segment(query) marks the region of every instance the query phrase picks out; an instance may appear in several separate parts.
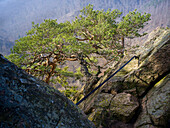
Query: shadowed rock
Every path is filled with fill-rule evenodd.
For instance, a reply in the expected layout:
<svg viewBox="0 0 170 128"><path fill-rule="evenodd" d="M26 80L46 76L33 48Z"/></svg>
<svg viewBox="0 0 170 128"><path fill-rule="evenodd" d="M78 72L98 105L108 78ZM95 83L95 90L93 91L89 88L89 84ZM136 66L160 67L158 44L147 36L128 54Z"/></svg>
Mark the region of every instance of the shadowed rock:
<svg viewBox="0 0 170 128"><path fill-rule="evenodd" d="M96 126L106 127L111 128L119 126L120 128L129 127L133 128L134 123L136 127L142 128L151 127L156 128L160 126L160 128L167 127L169 108L168 109L169 103L169 81L167 84L163 84L160 88L154 89L158 82L163 78L168 75L170 69L169 64L170 66L170 29L158 28L150 34L148 39L145 43L145 45L140 47L136 49L130 49L118 65L117 68L124 64L132 57L135 55L139 56L139 62L136 60L134 60L126 66L115 76L79 105L89 116L89 119L94 122ZM98 86L101 83L105 80L112 74L117 70L113 69L102 78L94 87ZM146 96L148 98L146 101ZM147 102L146 104L142 103Z"/></svg>
<svg viewBox="0 0 170 128"><path fill-rule="evenodd" d="M62 94L57 90L54 89L45 83L36 79L35 77L29 75L25 72L6 59L0 54L0 128L9 128L15 127L19 128L23 127L28 128L66 128L94 128L94 126L86 117L79 108L75 105Z"/></svg>
<svg viewBox="0 0 170 128"><path fill-rule="evenodd" d="M157 128L168 128L168 121L170 118L170 98L169 100L170 94L170 74L169 74L155 85L143 99L142 104L142 112L139 117L135 125L136 128L144 128L148 127Z"/></svg>

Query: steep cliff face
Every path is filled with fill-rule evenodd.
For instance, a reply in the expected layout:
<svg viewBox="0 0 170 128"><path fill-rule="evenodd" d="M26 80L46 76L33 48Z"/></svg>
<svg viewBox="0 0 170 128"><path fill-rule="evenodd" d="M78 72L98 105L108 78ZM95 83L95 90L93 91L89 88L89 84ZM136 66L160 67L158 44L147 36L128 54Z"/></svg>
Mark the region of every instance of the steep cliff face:
<svg viewBox="0 0 170 128"><path fill-rule="evenodd" d="M163 79L157 83L142 100L142 111L137 120L135 124L135 127L138 128L144 128L148 127L157 128L161 128L159 127L166 128L166 127L168 128L170 116L170 80L170 74L166 76Z"/></svg>
<svg viewBox="0 0 170 128"><path fill-rule="evenodd" d="M45 83L29 75L7 60L0 54L0 128L10 128L14 127L19 128L23 127L36 128L74 128L94 128L94 126L86 117L76 105L75 105L64 96L59 91L55 90Z"/></svg>
<svg viewBox="0 0 170 128"><path fill-rule="evenodd" d="M170 29L164 29L158 28L151 33L150 33L149 37L145 44L139 48L135 49L129 50L124 57L118 67L127 62L132 56L136 55L139 57L139 61L135 59L126 66L115 76L79 105L83 109L85 113L89 115L89 119L93 121L97 127L118 128L147 128L161 128L168 127L168 123L170 118L169 112L170 108L169 102L170 90L169 78L170 64ZM99 85L103 81L107 79L109 75L116 71L115 69L110 71L105 75L101 81L89 88L93 88Z"/></svg>

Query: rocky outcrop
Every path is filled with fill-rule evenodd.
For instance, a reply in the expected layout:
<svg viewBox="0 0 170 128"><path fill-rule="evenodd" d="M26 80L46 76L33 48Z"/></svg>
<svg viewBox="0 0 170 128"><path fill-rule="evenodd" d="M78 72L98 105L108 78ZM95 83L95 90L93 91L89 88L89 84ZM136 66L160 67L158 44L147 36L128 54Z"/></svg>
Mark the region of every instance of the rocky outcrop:
<svg viewBox="0 0 170 128"><path fill-rule="evenodd" d="M142 102L142 112L136 122L135 125L136 128L160 128L160 127L164 128L168 127L168 121L170 118L170 82L170 74L169 74L156 84L143 99Z"/></svg>
<svg viewBox="0 0 170 128"><path fill-rule="evenodd" d="M97 108L96 110L94 109L94 112L91 113L89 119L91 119L96 122L96 126L98 124L102 124L102 122L104 126L105 124L101 121L104 120L108 120L112 119L116 120L120 120L126 123L127 122L133 117L136 111L139 106L139 104L136 98L130 94L124 93L119 93L115 96L111 94L99 94L97 98L95 99L93 108ZM101 115L102 113L102 117Z"/></svg>
<svg viewBox="0 0 170 128"><path fill-rule="evenodd" d="M75 105L62 94L45 83L36 79L35 77L29 75L25 72L6 59L0 54L0 128L11 128L15 127L19 128L23 127L30 128L93 128L95 127L86 117L79 108Z"/></svg>
<svg viewBox="0 0 170 128"><path fill-rule="evenodd" d="M127 62L132 56L137 55L139 58L139 62L138 60L134 60L121 70L119 73L100 88L98 90L79 105L84 111L85 113L89 115L89 119L94 122L96 126L106 128L104 127L110 128L114 127L115 128L119 127L123 128L127 127L131 128L135 127L139 127L146 128L144 127L162 128L167 127L167 124L169 116L169 108L167 107L169 102L168 97L170 96L169 89L169 82L162 82L162 84L159 88L155 88L160 80L167 76L170 70L170 29L158 28L150 34L148 39L145 43L145 45L140 47L136 49L130 49L117 67L119 67L123 64ZM95 86L99 85L103 81L111 74L115 71L115 69L108 72Z"/></svg>
<svg viewBox="0 0 170 128"><path fill-rule="evenodd" d="M130 87L133 88L135 86L137 90L139 94L138 95L143 97L153 86L156 82L160 80L160 78L164 76L169 72L170 68L169 69L170 59L170 30L166 30L158 28L156 30L152 32L149 36L150 38L146 41L145 45L138 50L136 54L140 57L140 63L139 67L135 70L128 74L124 81L124 87L129 86L129 84L133 85L135 85Z"/></svg>

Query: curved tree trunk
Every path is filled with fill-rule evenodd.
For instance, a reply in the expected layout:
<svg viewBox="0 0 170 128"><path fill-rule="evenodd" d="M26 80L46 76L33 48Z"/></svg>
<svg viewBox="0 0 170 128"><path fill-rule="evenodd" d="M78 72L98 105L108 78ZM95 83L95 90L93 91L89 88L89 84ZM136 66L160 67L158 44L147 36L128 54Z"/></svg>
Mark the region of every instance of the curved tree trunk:
<svg viewBox="0 0 170 128"><path fill-rule="evenodd" d="M55 70L56 66L57 65L53 63L49 66L51 66L51 70L50 71L47 75L45 79L45 81L48 85L50 81L50 79Z"/></svg>

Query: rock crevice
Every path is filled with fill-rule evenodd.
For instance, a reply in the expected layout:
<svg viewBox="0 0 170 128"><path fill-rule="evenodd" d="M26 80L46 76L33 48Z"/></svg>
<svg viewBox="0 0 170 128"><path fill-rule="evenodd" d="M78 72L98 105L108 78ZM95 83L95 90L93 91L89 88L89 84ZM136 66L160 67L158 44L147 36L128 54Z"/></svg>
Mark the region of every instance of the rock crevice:
<svg viewBox="0 0 170 128"><path fill-rule="evenodd" d="M79 106L81 108L86 112L92 108L91 115L89 112L89 119L93 121L97 127L106 128L104 127L110 128L114 127L115 128L148 128L163 128L168 126L168 121L170 117L168 113L170 109L169 107L169 95L170 97L169 88L169 82L166 83L165 81L169 81L168 76L169 78L170 64L170 39L169 41L170 33L170 29L158 28L150 34L148 39L144 45L138 48L132 52L129 50L121 61L117 66L118 67L126 63L129 59L135 55L139 56L140 64L137 60L133 60L126 66L117 74L97 91ZM110 72L103 77L103 81L109 77L109 73L112 74L115 70L111 70ZM163 80L159 87L155 86L161 81L159 80ZM97 85L98 85L102 82L100 80ZM107 107L109 103L109 108Z"/></svg>

